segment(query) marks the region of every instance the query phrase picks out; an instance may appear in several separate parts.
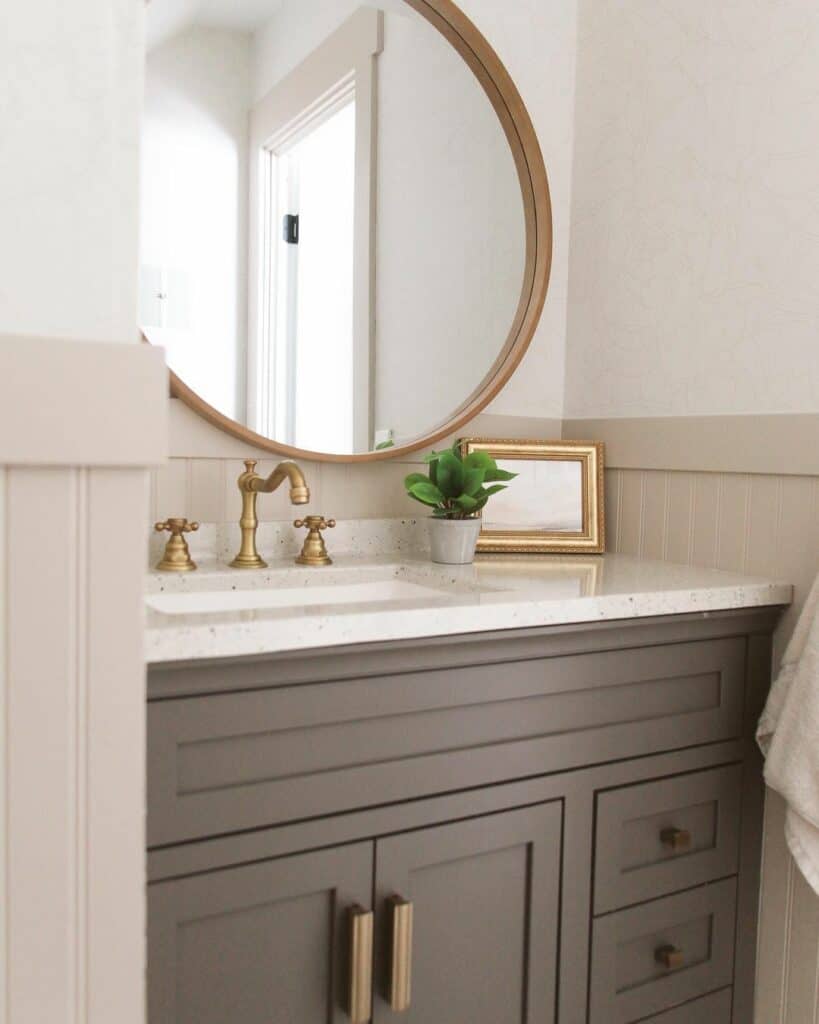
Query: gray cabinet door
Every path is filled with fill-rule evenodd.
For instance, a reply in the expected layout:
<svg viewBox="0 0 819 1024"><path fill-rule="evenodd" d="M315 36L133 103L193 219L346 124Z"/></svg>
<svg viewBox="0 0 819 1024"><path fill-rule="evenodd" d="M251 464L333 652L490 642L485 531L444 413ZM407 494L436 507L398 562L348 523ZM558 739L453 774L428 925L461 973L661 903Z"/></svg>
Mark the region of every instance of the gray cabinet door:
<svg viewBox="0 0 819 1024"><path fill-rule="evenodd" d="M380 1024L553 1024L555 1017L562 808L557 801L378 840L376 851L376 976L373 1022ZM393 919L396 898L411 903L413 919L408 1009L398 1012L392 1009L390 987L394 966L399 972L407 964L394 964Z"/></svg>
<svg viewBox="0 0 819 1024"><path fill-rule="evenodd" d="M349 998L351 907L371 908L373 843L367 842L157 884L149 887L149 1024L350 1024L345 1006Z"/></svg>

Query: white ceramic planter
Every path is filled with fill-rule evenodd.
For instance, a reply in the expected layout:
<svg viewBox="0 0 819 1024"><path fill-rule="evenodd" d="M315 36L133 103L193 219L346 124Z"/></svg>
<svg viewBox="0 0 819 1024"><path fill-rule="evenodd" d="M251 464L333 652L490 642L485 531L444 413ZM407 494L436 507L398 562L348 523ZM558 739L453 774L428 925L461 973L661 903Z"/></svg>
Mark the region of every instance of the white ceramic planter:
<svg viewBox="0 0 819 1024"><path fill-rule="evenodd" d="M430 518L431 557L433 562L444 564L468 564L473 562L478 538L481 528L481 518L458 520Z"/></svg>

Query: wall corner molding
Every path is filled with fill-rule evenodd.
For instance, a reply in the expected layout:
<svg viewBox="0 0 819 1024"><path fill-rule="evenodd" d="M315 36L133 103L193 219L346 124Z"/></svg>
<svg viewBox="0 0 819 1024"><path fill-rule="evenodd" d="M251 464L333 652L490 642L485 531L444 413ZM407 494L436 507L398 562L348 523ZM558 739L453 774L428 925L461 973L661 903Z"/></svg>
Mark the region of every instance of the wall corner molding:
<svg viewBox="0 0 819 1024"><path fill-rule="evenodd" d="M168 375L162 350L139 344L112 344L20 336L0 335L0 466L79 466L148 467L163 461L168 453Z"/></svg>

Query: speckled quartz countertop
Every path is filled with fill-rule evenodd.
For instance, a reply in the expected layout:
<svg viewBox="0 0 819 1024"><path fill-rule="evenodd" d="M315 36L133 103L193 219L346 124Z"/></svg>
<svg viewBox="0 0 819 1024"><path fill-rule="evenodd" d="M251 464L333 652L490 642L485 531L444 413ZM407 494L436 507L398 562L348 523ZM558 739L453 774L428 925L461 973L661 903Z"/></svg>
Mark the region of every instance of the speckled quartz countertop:
<svg viewBox="0 0 819 1024"><path fill-rule="evenodd" d="M317 569L300 568L290 558L259 571L232 570L214 559L201 561L198 572L179 576L150 572L147 584L146 656L149 663L232 657L353 644L512 629L789 604L793 589L786 583L617 555L594 557L480 556L474 565L459 567L436 566L422 555L403 554L337 558L333 566ZM268 601L276 607L255 607Z"/></svg>

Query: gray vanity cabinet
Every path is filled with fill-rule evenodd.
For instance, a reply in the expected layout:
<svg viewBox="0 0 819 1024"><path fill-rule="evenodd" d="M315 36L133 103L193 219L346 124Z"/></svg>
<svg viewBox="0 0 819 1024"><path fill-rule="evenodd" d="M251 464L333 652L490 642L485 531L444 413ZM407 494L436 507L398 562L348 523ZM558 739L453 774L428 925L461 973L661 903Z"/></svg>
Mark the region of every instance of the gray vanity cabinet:
<svg viewBox="0 0 819 1024"><path fill-rule="evenodd" d="M703 1024L746 1024L752 1020L763 788L754 727L770 681L771 635L779 610L764 609L549 628L155 667L150 671L148 722L149 1024Z"/></svg>
<svg viewBox="0 0 819 1024"><path fill-rule="evenodd" d="M355 1019L352 989L360 963L352 927L356 916L368 913L375 888L375 937L364 970L374 1022L415 1021L421 1024L548 1024L554 1021L557 962L561 805L557 802L359 843L168 881L152 886L149 892L150 1024L338 1024ZM398 904L411 909L413 925L403 947L392 940ZM406 970L406 1007L393 1010L392 970Z"/></svg>

